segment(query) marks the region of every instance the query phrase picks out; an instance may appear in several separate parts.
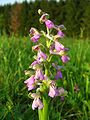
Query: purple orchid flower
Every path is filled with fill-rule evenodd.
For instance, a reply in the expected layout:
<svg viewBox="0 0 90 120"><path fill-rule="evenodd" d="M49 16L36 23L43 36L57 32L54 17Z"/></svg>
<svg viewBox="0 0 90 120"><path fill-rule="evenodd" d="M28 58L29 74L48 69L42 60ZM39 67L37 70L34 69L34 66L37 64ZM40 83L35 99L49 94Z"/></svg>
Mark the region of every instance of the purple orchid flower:
<svg viewBox="0 0 90 120"><path fill-rule="evenodd" d="M35 98L32 104L32 109L35 110L35 108L42 109L43 108L43 104L39 98Z"/></svg>
<svg viewBox="0 0 90 120"><path fill-rule="evenodd" d="M40 45L36 45L32 47L32 50L37 51L41 50L40 49Z"/></svg>
<svg viewBox="0 0 90 120"><path fill-rule="evenodd" d="M62 73L60 70L57 70L57 72L55 76L55 78L57 81L60 77L61 80L63 78Z"/></svg>
<svg viewBox="0 0 90 120"><path fill-rule="evenodd" d="M38 53L37 57L37 61L40 62L41 62L47 59L47 55L40 50Z"/></svg>
<svg viewBox="0 0 90 120"><path fill-rule="evenodd" d="M50 54L53 54L58 55L60 53L55 50L55 43L53 43L50 47ZM59 49L57 48L56 48L57 50Z"/></svg>
<svg viewBox="0 0 90 120"><path fill-rule="evenodd" d="M61 57L61 59L63 63L67 63L70 59L68 56L64 55Z"/></svg>
<svg viewBox="0 0 90 120"><path fill-rule="evenodd" d="M28 90L29 91L35 88L35 84L34 86L35 80L35 76L33 74L30 78L23 82L26 84L27 84Z"/></svg>
<svg viewBox="0 0 90 120"><path fill-rule="evenodd" d="M40 19L40 23L41 21L42 23L46 21L48 19L49 15L46 13L42 15Z"/></svg>
<svg viewBox="0 0 90 120"><path fill-rule="evenodd" d="M47 21L46 19L45 24L48 29L54 28L54 23L52 21L48 20Z"/></svg>
<svg viewBox="0 0 90 120"><path fill-rule="evenodd" d="M36 42L38 42L39 37L40 39L40 34L35 34L32 38L31 36L31 41Z"/></svg>
<svg viewBox="0 0 90 120"><path fill-rule="evenodd" d="M42 71L39 69L36 70L35 79L38 80L43 80L44 79L44 75Z"/></svg>
<svg viewBox="0 0 90 120"><path fill-rule="evenodd" d="M39 61L38 62L37 60L33 62L30 66L30 68L37 69L37 68L39 65L40 64Z"/></svg>
<svg viewBox="0 0 90 120"><path fill-rule="evenodd" d="M54 87L50 86L48 95L53 98L54 97L57 95L57 91L56 87Z"/></svg>
<svg viewBox="0 0 90 120"><path fill-rule="evenodd" d="M39 33L36 28L32 27L30 30L30 35L33 36L37 34L39 34Z"/></svg>
<svg viewBox="0 0 90 120"><path fill-rule="evenodd" d="M52 44L50 48L50 54L62 55L61 56L66 52L64 51L68 49L64 48L64 46L62 44L57 41L54 41L56 42Z"/></svg>
<svg viewBox="0 0 90 120"><path fill-rule="evenodd" d="M58 34L60 38L63 38L65 36L63 32L60 30L58 30L57 36Z"/></svg>
<svg viewBox="0 0 90 120"><path fill-rule="evenodd" d="M49 91L48 95L53 98L54 97L58 95L58 89L56 88L55 81L52 81L50 87L49 86Z"/></svg>
<svg viewBox="0 0 90 120"><path fill-rule="evenodd" d="M35 65L39 64L38 61L34 61L31 65L33 67Z"/></svg>
<svg viewBox="0 0 90 120"><path fill-rule="evenodd" d="M57 41L55 41L55 50L58 52L60 52L60 50L64 50L64 46L60 43Z"/></svg>

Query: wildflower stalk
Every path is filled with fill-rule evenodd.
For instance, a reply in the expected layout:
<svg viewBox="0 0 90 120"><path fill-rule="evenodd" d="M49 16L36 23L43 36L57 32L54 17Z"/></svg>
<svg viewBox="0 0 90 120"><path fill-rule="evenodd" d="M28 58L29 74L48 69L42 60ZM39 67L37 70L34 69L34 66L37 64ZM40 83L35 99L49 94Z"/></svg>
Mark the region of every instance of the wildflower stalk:
<svg viewBox="0 0 90 120"><path fill-rule="evenodd" d="M42 119L43 117L43 109L39 110L38 108L38 112L39 120L44 120Z"/></svg>
<svg viewBox="0 0 90 120"><path fill-rule="evenodd" d="M49 104L48 98L43 97L43 102L44 106L43 111L43 119L41 120L49 120L49 114L48 110Z"/></svg>
<svg viewBox="0 0 90 120"><path fill-rule="evenodd" d="M49 99L47 94L44 95L42 100L44 100L42 102L44 107L42 108L44 109L38 109L38 112L39 120L49 120L49 114L48 109L49 103ZM48 76L48 71L47 66L48 65L44 64L45 70L45 75Z"/></svg>
<svg viewBox="0 0 90 120"><path fill-rule="evenodd" d="M38 110L39 120L49 120L49 114L48 110L49 102L48 98L44 97L43 98L43 105L44 105L43 109L39 109L41 110L38 109Z"/></svg>
<svg viewBox="0 0 90 120"><path fill-rule="evenodd" d="M34 111L37 107L38 108L38 112L39 120L49 120L49 107L50 97L53 98L57 96L63 98L62 101L63 99L64 101L64 97L68 94L67 93L63 88L64 87L59 86L57 81L61 79L62 79L62 74L61 70L62 66L60 66L57 60L58 59L53 59L53 55L54 56L58 55L57 56L64 64L68 62L71 59L67 56L66 52L68 51L68 48L65 48L59 41L60 38L64 37L64 33L60 30L65 27L62 25L59 26L55 25L54 24L51 20L48 19L48 14L43 12L40 9L39 12L40 16L42 13L41 19L40 17L40 22L45 24L46 26L47 32L41 31L41 33L36 29L32 27L30 30L31 41L35 43L36 43L36 45L32 47L32 50L38 53L36 54L38 55L34 56L35 61L30 65L30 69L29 73L27 70L26 74L31 73L30 76L24 83L27 85L30 97L34 99L32 104L32 108ZM42 41L39 44L39 39L42 35L45 39L45 46ZM57 34L53 35L51 31L54 29L54 27L57 32ZM34 70L31 70L32 69Z"/></svg>

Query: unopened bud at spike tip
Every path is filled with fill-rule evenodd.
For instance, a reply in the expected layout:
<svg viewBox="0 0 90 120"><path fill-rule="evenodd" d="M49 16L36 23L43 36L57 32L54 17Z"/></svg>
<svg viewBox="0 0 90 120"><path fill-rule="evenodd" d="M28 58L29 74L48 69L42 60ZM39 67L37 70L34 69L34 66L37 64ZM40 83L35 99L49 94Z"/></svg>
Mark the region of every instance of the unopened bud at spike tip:
<svg viewBox="0 0 90 120"><path fill-rule="evenodd" d="M42 15L43 13L41 9L39 9L38 12L39 15Z"/></svg>

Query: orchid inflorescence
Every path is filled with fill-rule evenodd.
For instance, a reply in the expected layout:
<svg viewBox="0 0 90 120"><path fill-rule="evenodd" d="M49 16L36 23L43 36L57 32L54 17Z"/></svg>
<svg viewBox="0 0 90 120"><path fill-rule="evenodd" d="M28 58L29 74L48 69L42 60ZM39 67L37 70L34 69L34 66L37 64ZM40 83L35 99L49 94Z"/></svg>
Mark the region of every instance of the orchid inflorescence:
<svg viewBox="0 0 90 120"><path fill-rule="evenodd" d="M32 109L35 110L35 108L42 109L44 106L42 100L43 97L47 96L53 98L57 96L59 96L63 99L66 94L67 94L66 90L63 89L65 88L57 86L57 82L58 80L63 78L61 70L64 67L59 65L58 64L57 58L55 59L56 56L58 56L63 64L67 63L70 59L67 55L67 51L70 49L64 47L64 45L59 42L60 39L64 37L64 33L61 31L66 29L63 24L58 26L54 24L50 19L49 21L49 16L48 14L43 12L43 11L39 9L38 11L39 15L41 15L40 19L40 23L45 24L47 31L40 31L40 32L35 28L32 27L30 30L30 33L31 41L35 43L36 45L32 47L32 50L38 53L36 54L38 55L34 56L35 61L32 62L29 68L31 69L24 72L26 73L24 74L29 75L29 78L25 81L24 82L28 88L28 91L30 91L29 95L33 100L34 98L32 105ZM53 35L52 32L53 28L57 33L58 34ZM41 38L43 39L41 42L40 39ZM53 61L53 57L54 55L54 59ZM44 39L46 41L43 41Z"/></svg>

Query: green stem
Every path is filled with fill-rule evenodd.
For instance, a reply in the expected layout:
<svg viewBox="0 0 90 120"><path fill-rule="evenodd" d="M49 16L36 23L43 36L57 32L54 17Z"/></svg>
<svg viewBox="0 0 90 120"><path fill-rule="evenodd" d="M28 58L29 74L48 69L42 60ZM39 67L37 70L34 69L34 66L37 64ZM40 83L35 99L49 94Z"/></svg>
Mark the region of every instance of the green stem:
<svg viewBox="0 0 90 120"><path fill-rule="evenodd" d="M42 120L43 115L42 117L43 112L42 108L40 111L38 108L38 112L39 120Z"/></svg>
<svg viewBox="0 0 90 120"><path fill-rule="evenodd" d="M45 75L48 76L48 71L45 67Z"/></svg>
<svg viewBox="0 0 90 120"><path fill-rule="evenodd" d="M43 111L43 116L44 116L43 120L49 120L49 116L48 109L48 99L43 98L43 102L44 106Z"/></svg>
<svg viewBox="0 0 90 120"><path fill-rule="evenodd" d="M47 26L47 33L49 36L49 30Z"/></svg>
<svg viewBox="0 0 90 120"><path fill-rule="evenodd" d="M49 120L48 105L49 101L48 100L46 97L43 97L43 105L44 105L43 109L39 110L38 109L39 120Z"/></svg>

